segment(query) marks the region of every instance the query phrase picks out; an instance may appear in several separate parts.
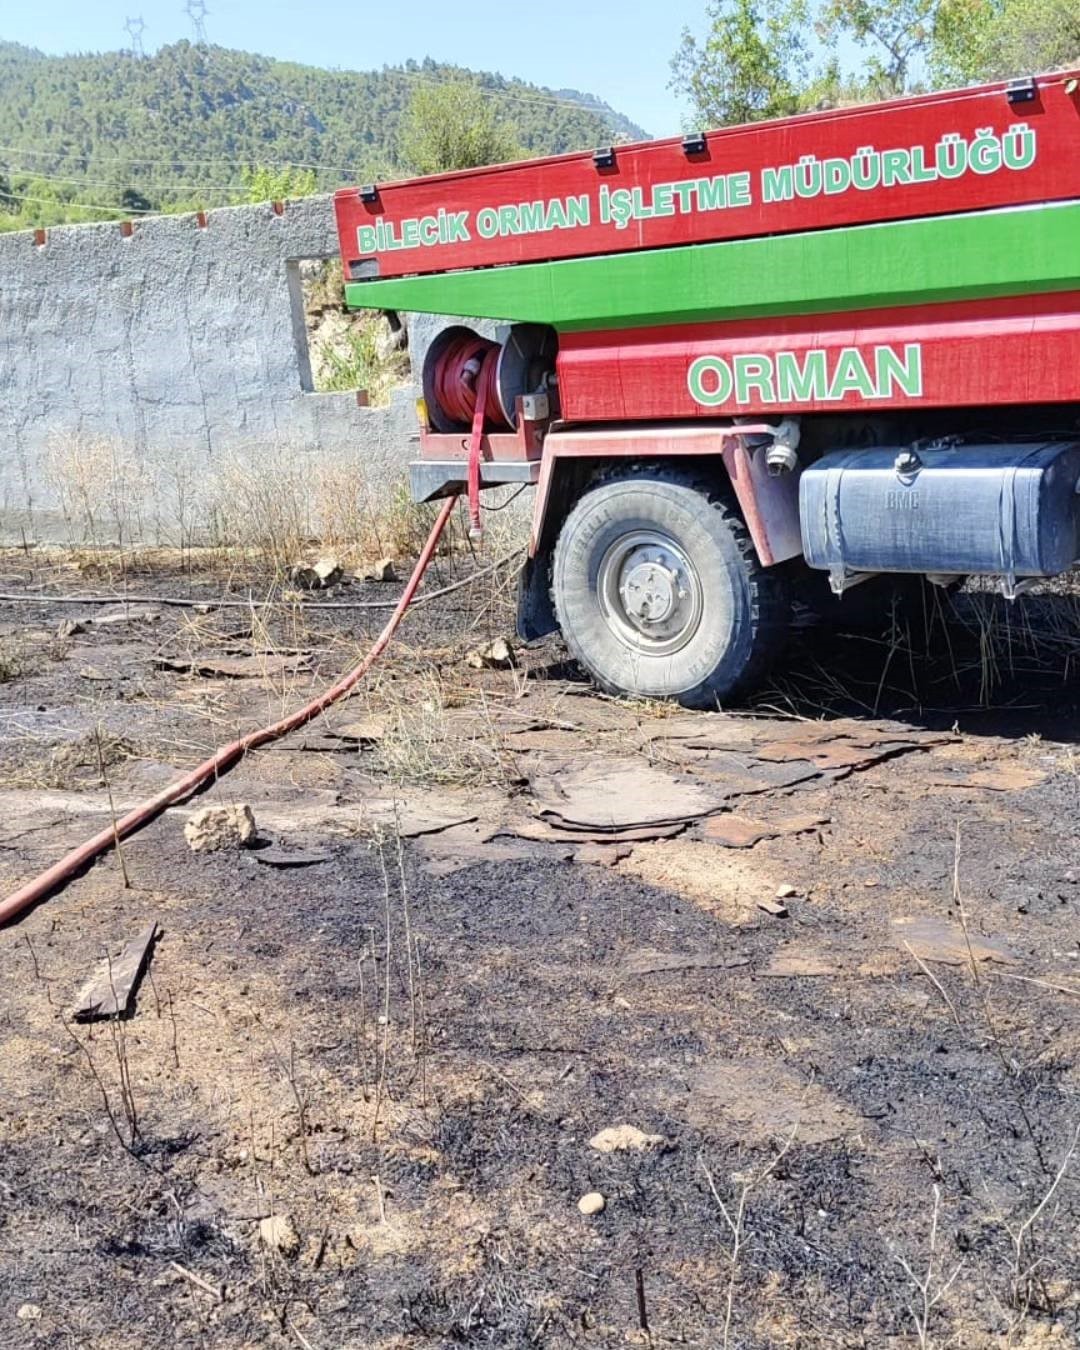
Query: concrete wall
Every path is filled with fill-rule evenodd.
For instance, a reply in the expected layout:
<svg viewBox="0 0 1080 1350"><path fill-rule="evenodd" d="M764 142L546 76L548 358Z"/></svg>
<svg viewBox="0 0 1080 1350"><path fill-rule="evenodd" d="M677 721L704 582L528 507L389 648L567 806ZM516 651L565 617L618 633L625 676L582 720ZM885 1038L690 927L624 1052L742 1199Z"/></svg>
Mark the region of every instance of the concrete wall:
<svg viewBox="0 0 1080 1350"><path fill-rule="evenodd" d="M111 535L152 542L175 542L177 532L207 525L217 474L238 461L253 469L359 459L375 485L397 477L410 456L414 422L412 390L401 391L389 409L360 409L353 394L310 393L298 260L334 257L337 249L329 198L312 198L275 212L269 204L212 211L202 227L194 214L137 221L129 238L118 223L53 228L41 244L32 232L0 235L0 539L79 539Z"/></svg>

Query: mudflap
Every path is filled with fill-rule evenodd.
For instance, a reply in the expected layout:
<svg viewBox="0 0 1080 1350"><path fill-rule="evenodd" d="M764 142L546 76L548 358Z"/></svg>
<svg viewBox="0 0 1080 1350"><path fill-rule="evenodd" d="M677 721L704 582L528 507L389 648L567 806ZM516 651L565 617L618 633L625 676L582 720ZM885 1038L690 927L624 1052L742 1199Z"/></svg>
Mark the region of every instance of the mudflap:
<svg viewBox="0 0 1080 1350"><path fill-rule="evenodd" d="M546 551L527 558L518 578L517 611L516 629L519 640L529 642L542 638L557 630L557 623L550 593L550 559Z"/></svg>

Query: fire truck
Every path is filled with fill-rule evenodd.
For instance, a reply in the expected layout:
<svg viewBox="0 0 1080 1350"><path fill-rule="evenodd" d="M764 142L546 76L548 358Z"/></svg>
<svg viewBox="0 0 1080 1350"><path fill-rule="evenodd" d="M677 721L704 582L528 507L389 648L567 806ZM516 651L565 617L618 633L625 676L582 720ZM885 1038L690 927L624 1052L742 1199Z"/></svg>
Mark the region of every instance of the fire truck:
<svg viewBox="0 0 1080 1350"><path fill-rule="evenodd" d="M657 140L338 191L334 203L350 307L448 316L424 357L419 454L410 471L416 500L466 493L473 527L479 526L481 493L500 484L535 485L531 538L520 591L519 629L528 638L559 628L572 654L605 690L715 708L758 682L789 627L793 593L811 576L838 597L869 577L915 575L945 586L969 576L995 577L1006 597L1069 568L1080 554L1080 73L1075 70Z"/></svg>

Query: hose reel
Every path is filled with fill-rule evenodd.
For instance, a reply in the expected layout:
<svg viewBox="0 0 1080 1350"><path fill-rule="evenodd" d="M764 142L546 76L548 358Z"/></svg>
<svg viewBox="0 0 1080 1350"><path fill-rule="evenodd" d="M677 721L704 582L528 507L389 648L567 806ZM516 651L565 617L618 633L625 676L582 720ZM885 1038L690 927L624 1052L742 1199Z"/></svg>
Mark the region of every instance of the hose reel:
<svg viewBox="0 0 1080 1350"><path fill-rule="evenodd" d="M436 432L451 433L470 430L479 400L484 406L484 431L511 431L516 425L517 397L543 392L553 397L557 339L554 330L542 324L514 324L501 344L483 337L461 324L445 328L429 346L423 369L423 392L430 424Z"/></svg>

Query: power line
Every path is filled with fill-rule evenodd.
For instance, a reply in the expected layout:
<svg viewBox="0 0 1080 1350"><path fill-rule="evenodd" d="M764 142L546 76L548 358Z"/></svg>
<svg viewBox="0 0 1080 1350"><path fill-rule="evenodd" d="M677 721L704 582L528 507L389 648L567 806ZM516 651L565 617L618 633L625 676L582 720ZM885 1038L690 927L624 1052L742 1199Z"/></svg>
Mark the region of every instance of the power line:
<svg viewBox="0 0 1080 1350"><path fill-rule="evenodd" d="M61 209L99 211L107 212L125 217L136 215L146 216L163 214L160 210L153 208L120 207L50 198L43 198L32 196L26 196L14 191L11 195L18 203L28 202Z"/></svg>
<svg viewBox="0 0 1080 1350"><path fill-rule="evenodd" d="M114 190L123 190L133 184L117 181L108 182L100 180L67 177L48 174L31 169L22 169L8 165L6 170L10 175L31 177L35 181ZM248 184L241 183L230 186L221 185L179 184L161 182L155 183L138 179L138 186L147 191L187 191L220 195L248 191Z"/></svg>
<svg viewBox="0 0 1080 1350"><path fill-rule="evenodd" d="M190 168L200 166L225 165L236 168L264 167L269 168L295 168L315 170L349 177L354 174L354 170L320 164L278 160L274 161L261 159L254 163L249 159L219 158L189 158L179 155L169 159L151 159L133 152L125 152L121 157L137 165L145 165L157 167L171 166L178 163ZM59 157L88 159L98 152L88 154L81 150L59 148L44 150L0 145L0 154L12 154L22 157L30 156L51 159Z"/></svg>
<svg viewBox="0 0 1080 1350"><path fill-rule="evenodd" d="M606 117L604 106L579 100L563 98L553 94L545 94L538 90L512 90L485 87L473 81L465 81L482 97L505 101L570 109L590 114L602 120ZM381 71L359 72L359 74L378 80L387 78L411 80L436 88L445 86L448 81L421 71L412 71L389 68ZM281 166L312 168L338 172L330 166L280 161ZM238 162L223 160L192 160L188 163ZM203 0L190 0L194 4L201 4Z"/></svg>

